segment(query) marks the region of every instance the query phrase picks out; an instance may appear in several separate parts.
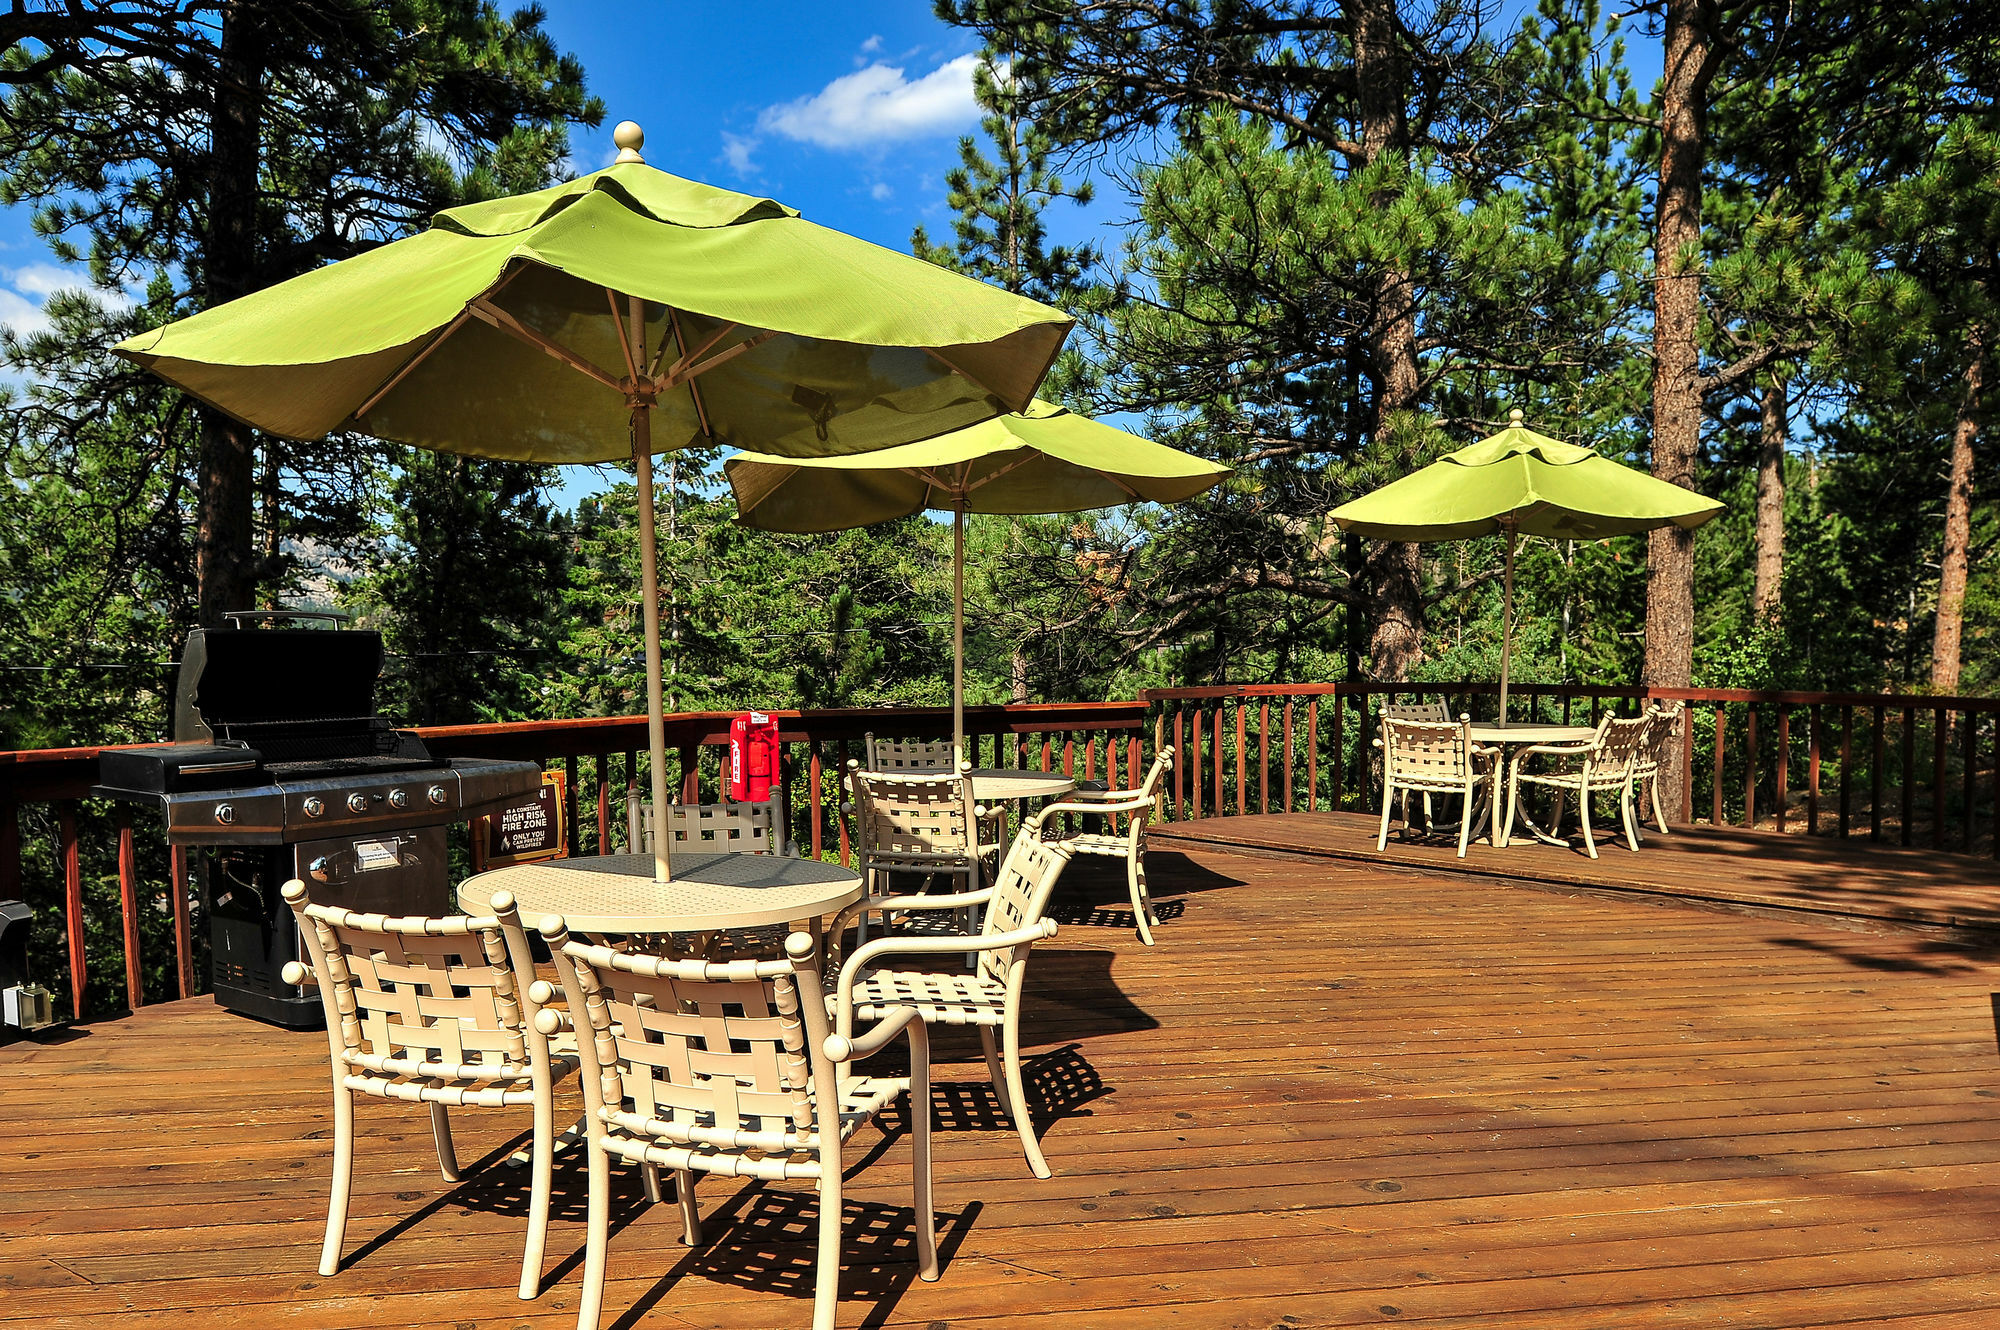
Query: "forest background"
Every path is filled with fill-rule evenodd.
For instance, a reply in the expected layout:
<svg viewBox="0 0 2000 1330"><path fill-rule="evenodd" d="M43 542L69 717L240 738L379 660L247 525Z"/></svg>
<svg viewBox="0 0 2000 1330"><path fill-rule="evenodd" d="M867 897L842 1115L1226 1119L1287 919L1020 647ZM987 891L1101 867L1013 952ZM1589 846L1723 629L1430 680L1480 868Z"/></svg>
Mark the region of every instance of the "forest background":
<svg viewBox="0 0 2000 1330"><path fill-rule="evenodd" d="M1696 538L1524 544L1516 680L1990 693L2000 681L1996 479L1987 430L2000 221L2000 35L1978 5L1646 0L1610 15L1591 0L1546 0L1537 8L1361 0L944 0L939 16L977 36L984 121L939 189L956 220L910 241L921 255L1073 310L1081 325L1044 394L1236 467L1231 484L1179 508L971 523L968 687L974 700L1122 698L1147 685L1353 678L1490 679L1499 668L1498 542L1411 547L1345 539L1325 517L1338 503L1498 428L1517 407L1535 428L1719 496L1727 511ZM105 355L120 337L409 233L439 208L572 175L569 132L605 115L539 13L462 0L146 0L81 7L50 0L0 15L0 202L36 208L37 230L76 284L49 297L45 330L0 338L12 382L0 404L0 749L162 738L174 658L189 627L251 604L336 607L385 632L393 654L385 709L405 723L629 713L643 705L632 484L561 506L548 470L410 451L355 436L306 445L246 431ZM944 703L949 674L949 531L922 517L823 538L768 535L735 525L716 446L660 468L670 708ZM1125 219L1110 244L1054 244L1048 221L1092 197ZM1635 29L1662 43L1663 77L1635 87L1623 42Z"/></svg>

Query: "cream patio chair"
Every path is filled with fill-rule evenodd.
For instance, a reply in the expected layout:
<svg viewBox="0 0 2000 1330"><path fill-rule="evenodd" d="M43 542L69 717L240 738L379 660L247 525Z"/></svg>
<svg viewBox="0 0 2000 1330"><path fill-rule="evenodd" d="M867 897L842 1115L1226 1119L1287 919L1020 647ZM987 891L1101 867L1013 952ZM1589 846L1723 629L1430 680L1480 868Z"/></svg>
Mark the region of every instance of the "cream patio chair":
<svg viewBox="0 0 2000 1330"><path fill-rule="evenodd" d="M846 1037L855 1020L882 1020L901 1008L913 1008L925 1022L977 1028L990 1077L1005 1112L1013 1119L1031 1170L1038 1178L1050 1177L1027 1107L1020 1058L1020 1014L1027 963L1034 943L1056 935L1057 925L1043 916L1050 896L1071 855L1062 843L1042 841L1038 816L1018 831L992 886L970 894L866 898L843 911L828 934L836 949L847 925L871 914L930 913L984 906L984 922L978 934L891 936L863 942L844 963L837 963L837 989L830 997L838 1033ZM885 962L971 954L971 971L891 968ZM1001 1031L1001 1048L996 1056L994 1031Z"/></svg>
<svg viewBox="0 0 2000 1330"><path fill-rule="evenodd" d="M1497 749L1478 744L1471 738L1469 716L1461 716L1457 722L1399 719L1384 715L1381 736L1376 742L1383 751L1383 801L1377 849L1385 850L1396 794L1405 794L1404 824L1408 827L1407 793L1449 795L1463 797L1457 853L1462 859L1466 854L1477 808L1476 797L1483 784L1497 807Z"/></svg>
<svg viewBox="0 0 2000 1330"><path fill-rule="evenodd" d="M871 731L864 734L867 770L896 774L911 774L955 771L959 766L952 741L901 741L879 740Z"/></svg>
<svg viewBox="0 0 2000 1330"><path fill-rule="evenodd" d="M960 771L900 774L870 771L850 760L846 780L860 865L869 894L884 894L890 873L922 874L928 880L939 875L961 879L964 891L977 891L982 877L982 855L989 849L981 844L977 833L984 811L973 803L970 783Z"/></svg>
<svg viewBox="0 0 2000 1330"><path fill-rule="evenodd" d="M539 1004L528 992L534 978L533 959L510 893L496 893L491 917L393 918L311 903L306 885L293 879L281 891L295 915L311 963L288 962L283 975L288 983L316 983L324 1006L331 1059L335 1120L332 1185L319 1274L335 1275L342 1252L352 1179L355 1094L428 1104L441 1173L448 1182L461 1178L447 1115L449 1106L524 1107L532 1111L531 1184L528 1230L517 1295L530 1300L539 1292L555 1150L553 1083L578 1064L574 1052L553 1051L545 1033L534 1024Z"/></svg>
<svg viewBox="0 0 2000 1330"><path fill-rule="evenodd" d="M1072 855L1084 854L1124 859L1137 934L1145 945L1154 945L1149 925L1158 922L1150 903L1144 864L1146 831L1151 818L1156 814L1164 780L1173 767L1174 748L1163 745L1139 787L1093 794L1089 799L1050 804L1039 811L1041 819L1070 812L1109 818L1106 832L1081 832L1063 837L1059 843ZM1123 831L1115 830L1115 820L1122 815L1126 819Z"/></svg>
<svg viewBox="0 0 2000 1330"><path fill-rule="evenodd" d="M566 1013L543 1005L536 1026L547 1036L575 1028L582 1057L588 1164L588 1221L578 1328L595 1330L599 1323L610 1226L610 1168L614 1159L675 1172L686 1245L702 1242L694 1182L698 1172L766 1180L811 1180L818 1194L814 1330L831 1330L835 1323L842 1215L843 1145L860 1125L907 1094L914 1149L914 1219L920 1277L934 1281L939 1274L931 1195L928 1027L908 1008L887 1011L866 1035L830 1034L815 943L806 933L791 934L781 960L710 962L628 954L570 939L560 917L543 923L568 1000ZM850 1075L845 1064L882 1049L899 1034L907 1034L911 1074L892 1078ZM535 985L537 1002L551 1001L554 991L545 981Z"/></svg>
<svg viewBox="0 0 2000 1330"><path fill-rule="evenodd" d="M1661 834L1671 834L1661 800L1659 785L1661 768L1671 769L1678 760L1681 751L1679 742L1681 727L1686 721L1686 704L1679 700L1654 703L1647 713L1654 721L1654 727L1649 731L1633 764L1634 787L1643 786L1654 815L1656 825ZM1637 821L1643 826L1643 803Z"/></svg>
<svg viewBox="0 0 2000 1330"><path fill-rule="evenodd" d="M667 805L667 823L670 847L720 852L741 852L759 854L783 854L785 849L775 800L759 802L677 803ZM635 794L628 799L628 843L633 853L653 853L655 822L652 803L642 800Z"/></svg>
<svg viewBox="0 0 2000 1330"><path fill-rule="evenodd" d="M1519 805L1519 790L1523 783L1552 790L1555 797L1550 828L1545 834L1523 813L1522 820L1539 838L1558 843L1564 796L1573 792L1577 795L1583 839L1590 858L1598 858L1591 822L1591 795L1615 791L1619 794L1621 823L1629 848L1636 853L1638 844L1635 822L1633 766L1654 723L1648 715L1624 720L1608 713L1602 719L1593 738L1585 743L1530 745L1518 749L1509 764L1506 826L1498 842L1504 847L1510 840ZM1562 764L1555 770L1535 772L1523 768L1534 757L1550 757Z"/></svg>
<svg viewBox="0 0 2000 1330"><path fill-rule="evenodd" d="M1378 719L1388 719L1448 723L1452 720L1447 704L1442 701L1425 701L1410 703L1398 703L1391 701L1380 704ZM1430 826L1434 818L1430 792L1422 791L1421 797L1426 827ZM1409 790L1402 792L1402 816L1405 824L1409 826ZM1380 749L1379 739L1373 746Z"/></svg>

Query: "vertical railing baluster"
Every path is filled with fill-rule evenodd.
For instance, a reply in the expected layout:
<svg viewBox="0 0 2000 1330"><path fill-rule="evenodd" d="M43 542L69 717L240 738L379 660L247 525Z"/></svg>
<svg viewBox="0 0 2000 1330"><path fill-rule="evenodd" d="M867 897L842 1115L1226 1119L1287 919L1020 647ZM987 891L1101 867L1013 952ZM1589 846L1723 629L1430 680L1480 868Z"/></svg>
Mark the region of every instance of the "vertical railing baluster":
<svg viewBox="0 0 2000 1330"><path fill-rule="evenodd" d="M1727 714L1726 703L1718 702L1715 707L1714 724L1714 745L1713 756L1711 825L1719 828L1726 825L1724 813L1723 776Z"/></svg>
<svg viewBox="0 0 2000 1330"><path fill-rule="evenodd" d="M1963 851L1968 854L1975 853L1975 800L1978 712L1967 708L1963 713L1962 795L1963 801Z"/></svg>
<svg viewBox="0 0 2000 1330"><path fill-rule="evenodd" d="M1746 704L1745 750L1745 827L1754 829L1756 824L1755 803L1756 772L1758 755L1757 736L1757 707L1755 702Z"/></svg>
<svg viewBox="0 0 2000 1330"><path fill-rule="evenodd" d="M113 814L117 833L117 859L125 971L129 1008L135 1012L145 1004L138 923L136 849L129 808L120 805Z"/></svg>
<svg viewBox="0 0 2000 1330"><path fill-rule="evenodd" d="M71 1012L74 1019L82 1021L86 1008L85 926L75 802L64 800L58 806L58 854L65 895L65 928L71 984Z"/></svg>
<svg viewBox="0 0 2000 1330"><path fill-rule="evenodd" d="M700 803L699 767L700 745L684 744L679 747L679 760L681 776L680 801L686 803Z"/></svg>
<svg viewBox="0 0 2000 1330"><path fill-rule="evenodd" d="M1282 784L1283 810L1287 813L1294 811L1294 716L1296 701L1295 697L1287 696L1283 706L1282 729Z"/></svg>
<svg viewBox="0 0 2000 1330"><path fill-rule="evenodd" d="M1235 710L1236 721L1235 730L1235 757L1236 773L1235 777L1237 814L1241 816L1247 812L1247 763L1246 710L1243 699L1239 696Z"/></svg>
<svg viewBox="0 0 2000 1330"><path fill-rule="evenodd" d="M1189 754L1184 735L1184 712L1177 702L1173 715L1173 739L1176 758L1172 773L1175 820L1186 820L1186 777L1189 761Z"/></svg>
<svg viewBox="0 0 2000 1330"><path fill-rule="evenodd" d="M1694 750L1693 731L1695 720L1694 704L1690 701L1683 704L1681 726L1682 753L1680 790L1681 798L1680 819L1683 824L1693 824L1693 764Z"/></svg>
<svg viewBox="0 0 2000 1330"><path fill-rule="evenodd" d="M1849 836L1851 828L1851 777L1853 708L1849 704L1841 707L1840 770L1838 797L1838 834L1843 841Z"/></svg>
<svg viewBox="0 0 2000 1330"><path fill-rule="evenodd" d="M628 813L626 823L626 852L633 853L640 851L635 807L638 788L638 753L628 749L623 756L622 768L625 779L625 796Z"/></svg>
<svg viewBox="0 0 2000 1330"><path fill-rule="evenodd" d="M1913 843L1915 782L1914 775L1915 706L1905 706L1902 715L1902 731L1900 741L1901 773L1900 789L1901 821L1899 843L1907 847Z"/></svg>
<svg viewBox="0 0 2000 1330"><path fill-rule="evenodd" d="M1947 842L1948 748L1949 733L1948 712L1942 707L1932 707L1931 712L1933 739L1932 803L1932 845L1935 850L1945 850Z"/></svg>
<svg viewBox="0 0 2000 1330"><path fill-rule="evenodd" d="M1260 699L1259 718L1259 801L1261 814L1268 814L1270 810L1269 729L1269 697Z"/></svg>
<svg viewBox="0 0 2000 1330"><path fill-rule="evenodd" d="M1820 833L1821 738L1822 708L1817 702L1808 708L1809 742L1807 809L1807 834L1816 836Z"/></svg>
<svg viewBox="0 0 2000 1330"><path fill-rule="evenodd" d="M1778 707L1778 724L1775 785L1776 832L1782 835L1786 830L1788 807L1789 746L1789 709L1780 703Z"/></svg>
<svg viewBox="0 0 2000 1330"><path fill-rule="evenodd" d="M1872 757L1870 773L1870 840L1877 841L1881 840L1882 820L1881 812L1883 796L1882 777L1885 749L1886 709L1877 705L1873 708L1872 729Z"/></svg>
<svg viewBox="0 0 2000 1330"><path fill-rule="evenodd" d="M809 836L812 858L816 861L821 859L823 854L824 820L823 760L821 742L816 736L808 742L808 779L810 791Z"/></svg>
<svg viewBox="0 0 2000 1330"><path fill-rule="evenodd" d="M185 847L174 845L169 847L169 889L175 953L177 995L183 999L194 996L198 988L191 931L190 906L188 896L188 866Z"/></svg>
<svg viewBox="0 0 2000 1330"><path fill-rule="evenodd" d="M597 793L597 837L596 854L601 855L611 854L609 811L609 754L601 752L593 756Z"/></svg>
<svg viewBox="0 0 2000 1330"><path fill-rule="evenodd" d="M1308 770L1307 783L1309 812L1317 810L1317 766L1318 750L1317 727L1318 694L1308 699L1307 738Z"/></svg>
<svg viewBox="0 0 2000 1330"><path fill-rule="evenodd" d="M577 792L578 774L578 759L572 755L563 759L563 769L565 774L564 795L565 846L569 855L576 856L581 853L580 831L577 824L578 796Z"/></svg>
<svg viewBox="0 0 2000 1330"><path fill-rule="evenodd" d="M1344 712L1339 695L1335 694L1332 698L1332 727L1331 742L1334 756L1330 768L1329 811L1339 811L1343 803L1343 781L1345 766Z"/></svg>

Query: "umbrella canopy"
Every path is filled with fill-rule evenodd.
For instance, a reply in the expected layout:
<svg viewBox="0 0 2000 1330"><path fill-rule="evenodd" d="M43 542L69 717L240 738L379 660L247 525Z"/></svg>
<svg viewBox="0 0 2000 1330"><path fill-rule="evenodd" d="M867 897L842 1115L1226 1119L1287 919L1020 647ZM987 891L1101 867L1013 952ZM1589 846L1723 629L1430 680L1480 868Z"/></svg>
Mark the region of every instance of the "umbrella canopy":
<svg viewBox="0 0 2000 1330"><path fill-rule="evenodd" d="M1693 530L1721 512L1722 503L1617 463L1591 450L1560 442L1523 427L1521 411L1514 410L1507 429L1335 509L1330 515L1342 529L1385 540L1424 542L1464 539L1503 532L1507 534L1500 717L1505 724L1511 649L1513 572L1516 542L1521 533L1555 539L1593 539L1644 532L1671 525Z"/></svg>
<svg viewBox="0 0 2000 1330"><path fill-rule="evenodd" d="M954 512L954 743L963 751L963 607L964 519L967 512L1012 515L1071 512L1138 502L1177 503L1207 490L1229 474L1229 468L1153 442L1038 399L1027 409L936 438L864 455L802 459L747 453L727 459L725 467L744 524L773 531L822 532L868 525L930 509Z"/></svg>
<svg viewBox="0 0 2000 1330"><path fill-rule="evenodd" d="M643 165L640 127L625 121L613 133L621 152L613 166L558 187L446 210L424 232L121 342L115 350L218 409L274 434L307 440L345 429L438 450L530 462L598 462L631 456L637 472L654 801L667 804L651 454L699 443L751 443L779 456L847 454L904 444L1025 407L1072 326L1060 311L805 221L782 204L677 178ZM661 876L668 872L664 837L656 837Z"/></svg>

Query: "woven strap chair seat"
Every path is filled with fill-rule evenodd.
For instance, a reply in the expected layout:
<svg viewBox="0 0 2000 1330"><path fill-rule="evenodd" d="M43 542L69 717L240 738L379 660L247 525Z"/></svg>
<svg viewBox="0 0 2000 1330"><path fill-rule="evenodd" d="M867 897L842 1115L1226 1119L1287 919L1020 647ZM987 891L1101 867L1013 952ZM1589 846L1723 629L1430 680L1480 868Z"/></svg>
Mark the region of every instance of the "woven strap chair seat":
<svg viewBox="0 0 2000 1330"><path fill-rule="evenodd" d="M859 1020L879 1020L895 1007L914 1008L925 1022L959 1026L1002 1026L1006 1019L1006 983L982 975L924 971L872 970L855 983L854 1010Z"/></svg>
<svg viewBox="0 0 2000 1330"><path fill-rule="evenodd" d="M651 1119L643 1127L635 1116L606 1109L602 1115L606 1128L602 1148L626 1160L676 1170L690 1169L730 1177L751 1177L770 1181L819 1178L822 1169L815 1151L819 1143L816 1130L803 1140L792 1140L783 1123L776 1124L768 1148L760 1148L746 1135L746 1145L731 1149L721 1145L698 1142L678 1143L674 1138L690 1134L669 1120ZM908 1078L860 1076L849 1079L842 1087L840 1126L842 1141L850 1139L863 1123L893 1103L908 1087ZM699 1130L706 1122L688 1124Z"/></svg>
<svg viewBox="0 0 2000 1330"><path fill-rule="evenodd" d="M1121 858L1127 858L1131 852L1130 838L1124 834L1078 833L1063 838L1061 844L1074 854L1090 854Z"/></svg>

